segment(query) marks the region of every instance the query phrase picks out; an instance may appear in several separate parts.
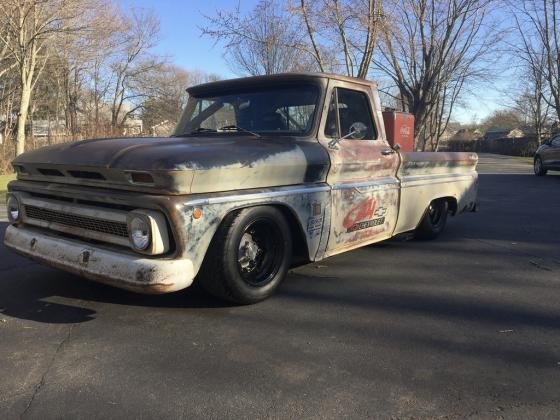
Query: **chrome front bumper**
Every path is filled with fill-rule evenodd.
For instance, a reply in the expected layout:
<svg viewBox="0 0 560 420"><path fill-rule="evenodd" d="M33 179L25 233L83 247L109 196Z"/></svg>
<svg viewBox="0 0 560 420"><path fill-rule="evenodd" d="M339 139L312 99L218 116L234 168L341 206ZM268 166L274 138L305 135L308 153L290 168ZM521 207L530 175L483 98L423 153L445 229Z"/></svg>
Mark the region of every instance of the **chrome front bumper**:
<svg viewBox="0 0 560 420"><path fill-rule="evenodd" d="M170 259L156 258L152 259L141 256L104 249L88 243L52 235L31 227L10 225L6 230L4 242L7 247L25 256L37 261L90 279L117 287L142 293L153 294L165 293L183 289L191 285L195 275L192 261L185 259Z"/></svg>

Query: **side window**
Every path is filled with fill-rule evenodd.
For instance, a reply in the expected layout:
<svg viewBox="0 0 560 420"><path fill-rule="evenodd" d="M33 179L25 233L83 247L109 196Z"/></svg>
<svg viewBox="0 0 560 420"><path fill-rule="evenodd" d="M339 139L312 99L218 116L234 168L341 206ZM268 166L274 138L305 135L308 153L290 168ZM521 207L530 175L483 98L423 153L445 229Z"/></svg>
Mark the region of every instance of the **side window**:
<svg viewBox="0 0 560 420"><path fill-rule="evenodd" d="M552 146L556 147L560 147L560 137L555 137L552 141Z"/></svg>
<svg viewBox="0 0 560 420"><path fill-rule="evenodd" d="M340 88L336 88L331 98L325 128L325 136L330 137L345 137L351 139L376 139L377 135L371 112L367 95L362 92ZM353 136L348 136L351 132L355 131L360 134Z"/></svg>
<svg viewBox="0 0 560 420"><path fill-rule="evenodd" d="M336 92L336 88L332 93L329 105L327 117L325 127L324 133L326 137L335 138L339 138L340 136L338 126L337 105Z"/></svg>
<svg viewBox="0 0 560 420"><path fill-rule="evenodd" d="M340 125L342 137L356 129L363 133L358 139L376 139L377 137L370 109L369 102L367 95L362 92L339 88L337 90Z"/></svg>

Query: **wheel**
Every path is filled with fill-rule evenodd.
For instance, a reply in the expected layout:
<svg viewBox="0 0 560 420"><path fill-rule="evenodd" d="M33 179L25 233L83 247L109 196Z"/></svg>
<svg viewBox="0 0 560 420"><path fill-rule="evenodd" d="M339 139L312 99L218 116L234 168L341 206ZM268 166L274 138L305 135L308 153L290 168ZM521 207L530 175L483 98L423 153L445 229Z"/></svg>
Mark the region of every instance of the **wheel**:
<svg viewBox="0 0 560 420"><path fill-rule="evenodd" d="M546 175L547 171L544 167L540 156L535 156L534 161L534 171L535 175L539 176L543 176Z"/></svg>
<svg viewBox="0 0 560 420"><path fill-rule="evenodd" d="M444 229L446 224L448 213L448 202L445 200L434 200L429 205L415 233L416 238L427 240L436 238Z"/></svg>
<svg viewBox="0 0 560 420"><path fill-rule="evenodd" d="M290 265L292 246L290 227L281 211L273 207L262 206L243 209L227 216L218 229L203 263L200 276L201 285L208 292L218 298L241 304L249 304L261 301L269 297L283 280Z"/></svg>

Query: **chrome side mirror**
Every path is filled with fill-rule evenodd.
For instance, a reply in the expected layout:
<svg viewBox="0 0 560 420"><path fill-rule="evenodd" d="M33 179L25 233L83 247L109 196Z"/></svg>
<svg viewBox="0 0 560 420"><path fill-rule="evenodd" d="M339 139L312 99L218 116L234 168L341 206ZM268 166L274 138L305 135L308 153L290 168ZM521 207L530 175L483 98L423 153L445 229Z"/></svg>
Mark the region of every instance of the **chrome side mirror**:
<svg viewBox="0 0 560 420"><path fill-rule="evenodd" d="M367 127L364 123L360 122L355 122L350 126L350 130L348 134L339 138L334 138L328 143L328 147L335 150L338 150L338 143L342 140L349 138L360 140L364 138L367 132Z"/></svg>

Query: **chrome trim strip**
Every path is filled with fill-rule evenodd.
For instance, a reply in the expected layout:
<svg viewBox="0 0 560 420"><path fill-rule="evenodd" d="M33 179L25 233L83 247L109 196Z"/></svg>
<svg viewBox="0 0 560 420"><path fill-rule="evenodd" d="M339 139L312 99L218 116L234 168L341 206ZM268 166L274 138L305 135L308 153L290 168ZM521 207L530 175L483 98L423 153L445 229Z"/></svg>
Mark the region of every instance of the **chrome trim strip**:
<svg viewBox="0 0 560 420"><path fill-rule="evenodd" d="M476 178L478 173L473 172L468 174L462 173L452 173L440 174L422 175L404 176L400 178L402 182L412 182L419 181L432 180L435 178L448 178L452 179L459 178L469 179Z"/></svg>
<svg viewBox="0 0 560 420"><path fill-rule="evenodd" d="M302 187L287 189L254 193L249 193L223 196L219 197L212 197L189 200L184 203L185 206L193 206L215 204L219 204L238 201L242 200L246 201L270 198L274 198L296 194L303 194L323 192L327 192L332 189L328 186L323 186L319 187L313 186L315 187Z"/></svg>
<svg viewBox="0 0 560 420"><path fill-rule="evenodd" d="M239 194L215 197L201 198L186 201L183 206L198 206L214 204L220 204L238 201L247 201L272 198L276 198L289 195L328 192L332 190L355 189L371 187L388 188L399 188L401 182L396 178L389 177L370 181L354 182L334 184L332 187L327 185L321 186L300 187L254 193Z"/></svg>
<svg viewBox="0 0 560 420"><path fill-rule="evenodd" d="M386 177L388 178L384 178L376 179L371 181L353 182L333 184L332 189L334 190L338 190L356 188L361 188L375 186L394 185L396 189L400 184L399 178L390 177Z"/></svg>
<svg viewBox="0 0 560 420"><path fill-rule="evenodd" d="M470 175L458 174L442 176L442 174L435 174L431 176L411 177L406 177L401 180L401 188L408 188L421 186L426 185L442 184L450 182L467 181L472 181L477 178L477 174Z"/></svg>

